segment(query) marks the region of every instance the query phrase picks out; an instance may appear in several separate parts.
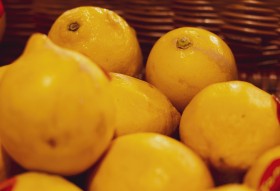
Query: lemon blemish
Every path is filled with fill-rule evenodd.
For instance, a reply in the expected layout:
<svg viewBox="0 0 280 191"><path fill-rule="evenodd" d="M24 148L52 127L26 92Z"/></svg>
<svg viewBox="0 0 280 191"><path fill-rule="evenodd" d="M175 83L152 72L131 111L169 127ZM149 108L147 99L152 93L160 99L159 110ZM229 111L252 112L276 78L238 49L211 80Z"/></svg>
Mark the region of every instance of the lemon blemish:
<svg viewBox="0 0 280 191"><path fill-rule="evenodd" d="M80 24L77 22L72 22L74 23L70 23L68 26L68 30L73 32L77 31L80 27Z"/></svg>

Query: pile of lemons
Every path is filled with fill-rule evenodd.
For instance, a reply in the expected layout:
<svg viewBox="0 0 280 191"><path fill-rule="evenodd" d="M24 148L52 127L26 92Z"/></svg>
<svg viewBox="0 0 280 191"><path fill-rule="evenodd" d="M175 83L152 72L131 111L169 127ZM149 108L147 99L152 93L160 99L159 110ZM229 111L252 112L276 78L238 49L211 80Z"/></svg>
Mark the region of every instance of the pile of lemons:
<svg viewBox="0 0 280 191"><path fill-rule="evenodd" d="M279 190L280 172L280 132L278 115L279 105L277 98L247 82L238 81L238 73L233 54L225 42L218 36L204 29L189 27L175 29L164 35L154 44L146 63L143 63L142 55L136 33L123 18L112 11L97 7L77 7L62 14L53 24L48 35L38 33L31 36L21 56L12 63L0 68L0 137L2 148L0 176L0 190L19 191L132 191L250 191Z"/></svg>

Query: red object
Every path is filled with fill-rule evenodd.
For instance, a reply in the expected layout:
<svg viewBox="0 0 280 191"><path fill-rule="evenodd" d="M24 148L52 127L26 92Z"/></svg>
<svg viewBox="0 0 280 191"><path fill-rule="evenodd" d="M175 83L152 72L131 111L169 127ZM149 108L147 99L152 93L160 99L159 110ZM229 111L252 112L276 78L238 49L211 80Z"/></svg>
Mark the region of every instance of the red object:
<svg viewBox="0 0 280 191"><path fill-rule="evenodd" d="M4 9L3 5L2 0L0 0L0 17L2 17L4 13Z"/></svg>
<svg viewBox="0 0 280 191"><path fill-rule="evenodd" d="M8 179L0 183L0 191L12 191L14 186L15 186L16 182L16 178L14 177L9 179Z"/></svg>
<svg viewBox="0 0 280 191"><path fill-rule="evenodd" d="M259 185L259 189L261 190L278 191L280 190L280 159L277 159L271 162L271 163L266 169L261 178Z"/></svg>

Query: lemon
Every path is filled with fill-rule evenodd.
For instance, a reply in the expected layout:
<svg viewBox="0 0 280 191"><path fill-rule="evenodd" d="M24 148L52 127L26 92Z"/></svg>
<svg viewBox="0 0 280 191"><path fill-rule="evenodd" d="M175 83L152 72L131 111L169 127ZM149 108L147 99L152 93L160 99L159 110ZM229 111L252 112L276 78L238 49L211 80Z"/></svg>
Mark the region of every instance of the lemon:
<svg viewBox="0 0 280 191"><path fill-rule="evenodd" d="M44 173L34 172L26 172L21 174L20 174L0 183L0 186L1 190L6 191L37 191L37 190L44 191L82 191L82 190L73 184L62 177L55 175L48 174Z"/></svg>
<svg viewBox="0 0 280 191"><path fill-rule="evenodd" d="M4 147L14 160L28 170L36 170L65 175L71 175L79 173L85 170L95 163L107 147L112 139L114 130L114 112L113 101L110 96L109 88L110 90L109 76L95 64L82 55L72 51L61 48L51 42L46 35L40 34L34 34L30 38L22 55L7 68L0 84L0 135Z"/></svg>
<svg viewBox="0 0 280 191"><path fill-rule="evenodd" d="M246 186L247 185L237 184L225 184L227 185L223 185L212 189L206 190L209 191L258 191L256 190L255 190Z"/></svg>
<svg viewBox="0 0 280 191"><path fill-rule="evenodd" d="M206 166L200 158L191 150L178 141L169 137L155 133L136 133L118 137L113 141L109 149L90 179L89 191L114 191L118 190L125 191L180 191L184 190L193 191L204 190L213 187L213 183L212 178Z"/></svg>
<svg viewBox="0 0 280 191"><path fill-rule="evenodd" d="M179 124L180 118L180 114L173 106L164 94L163 94L153 86L146 82L133 77L128 76L123 74L115 73L111 73L112 78L111 83L113 91L112 93L115 101L116 111L116 136L132 133L141 132L155 132L167 135L171 135L177 128Z"/></svg>
<svg viewBox="0 0 280 191"><path fill-rule="evenodd" d="M78 7L64 12L61 16L56 19L51 28L48 35L51 40L60 46L77 51L87 56L96 63L108 71L113 72L122 73L127 75L136 76L141 72L142 64L142 53L136 36L134 31L123 18L114 12L107 9L96 7L84 6L86 7Z"/></svg>
<svg viewBox="0 0 280 191"><path fill-rule="evenodd" d="M185 107L190 101L196 93L197 93L203 88L213 83L227 81L237 79L237 71L234 57L230 49L222 39L216 35L206 30L192 27L181 27L173 30L162 36L154 45L148 57L146 68L146 80L150 83L154 85L167 96L179 111L183 111Z"/></svg>
<svg viewBox="0 0 280 191"><path fill-rule="evenodd" d="M270 149L260 156L253 164L246 174L244 179L244 183L251 187L260 191L267 191L265 190L275 191L279 190L280 172L280 146L273 147L275 148Z"/></svg>
<svg viewBox="0 0 280 191"><path fill-rule="evenodd" d="M280 131L277 110L277 104L273 96L251 84L247 82L239 81L233 81L229 82L222 82L210 85L199 92L188 105L183 112L179 130L181 139L184 143L190 147L208 162L218 169L227 171L232 170L237 172L246 171L259 156L264 152L280 143Z"/></svg>
<svg viewBox="0 0 280 191"><path fill-rule="evenodd" d="M7 69L9 65L4 65L6 66L1 66L0 69L0 82L1 80L1 79Z"/></svg>

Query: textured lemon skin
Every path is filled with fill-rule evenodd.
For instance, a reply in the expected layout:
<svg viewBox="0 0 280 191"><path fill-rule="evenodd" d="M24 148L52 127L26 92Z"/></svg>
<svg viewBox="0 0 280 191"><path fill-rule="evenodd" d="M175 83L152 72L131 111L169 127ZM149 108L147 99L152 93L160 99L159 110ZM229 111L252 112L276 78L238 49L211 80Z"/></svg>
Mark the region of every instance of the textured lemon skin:
<svg viewBox="0 0 280 191"><path fill-rule="evenodd" d="M218 83L208 86L197 94L186 108L183 113L179 128L181 140L190 147L202 157L217 168L223 170L232 170L243 171L247 170L262 153L280 143L280 131L276 108L276 103L271 95L249 83L240 81L233 81Z"/></svg>
<svg viewBox="0 0 280 191"><path fill-rule="evenodd" d="M146 68L146 80L155 86L165 94L179 111L183 111L185 107L190 101L196 93L197 93L203 88L212 83L233 80L237 79L237 71L234 57L230 49L222 39L216 35L203 29L190 27L184 27L175 29L162 36L154 45L148 57ZM191 44L186 48L178 48L177 41L181 39L187 39Z"/></svg>
<svg viewBox="0 0 280 191"><path fill-rule="evenodd" d="M104 8L85 6L87 7L78 7L65 12L55 21L50 30L48 35L51 40L57 44L63 47L80 52L88 57L107 71L121 73L132 76L138 75L142 70L143 65L142 62L142 53L135 32L128 24L125 20L114 12ZM77 23L79 27L76 32L69 30L69 26L73 23Z"/></svg>
<svg viewBox="0 0 280 191"><path fill-rule="evenodd" d="M125 75L116 73L111 73L112 80L111 81L111 86L113 90L113 97L115 101L116 113L116 130L115 135L118 136L126 134L134 133L139 132L155 132L167 135L171 135L175 131L179 125L180 119L180 114L174 107L164 94L163 94L152 85L144 81L140 80L136 78Z"/></svg>
<svg viewBox="0 0 280 191"><path fill-rule="evenodd" d="M186 190L191 191L204 190L213 187L213 182L210 174L206 166L198 156L192 151L176 140L166 136L154 133L137 133L118 137L114 140L110 148L104 157L89 184L89 191L113 191L117 190L128 191L132 189L136 191L171 191L169 190L178 191Z"/></svg>
<svg viewBox="0 0 280 191"><path fill-rule="evenodd" d="M5 72L0 84L0 135L4 147L14 160L24 167L29 170L37 170L66 175L70 175L79 173L85 170L96 161L108 146L112 138L114 130L113 123L114 116L113 103L109 92L109 80L107 75L98 66L82 55L59 47L51 42L45 35L39 34L34 34L29 41L22 56L9 66Z"/></svg>

